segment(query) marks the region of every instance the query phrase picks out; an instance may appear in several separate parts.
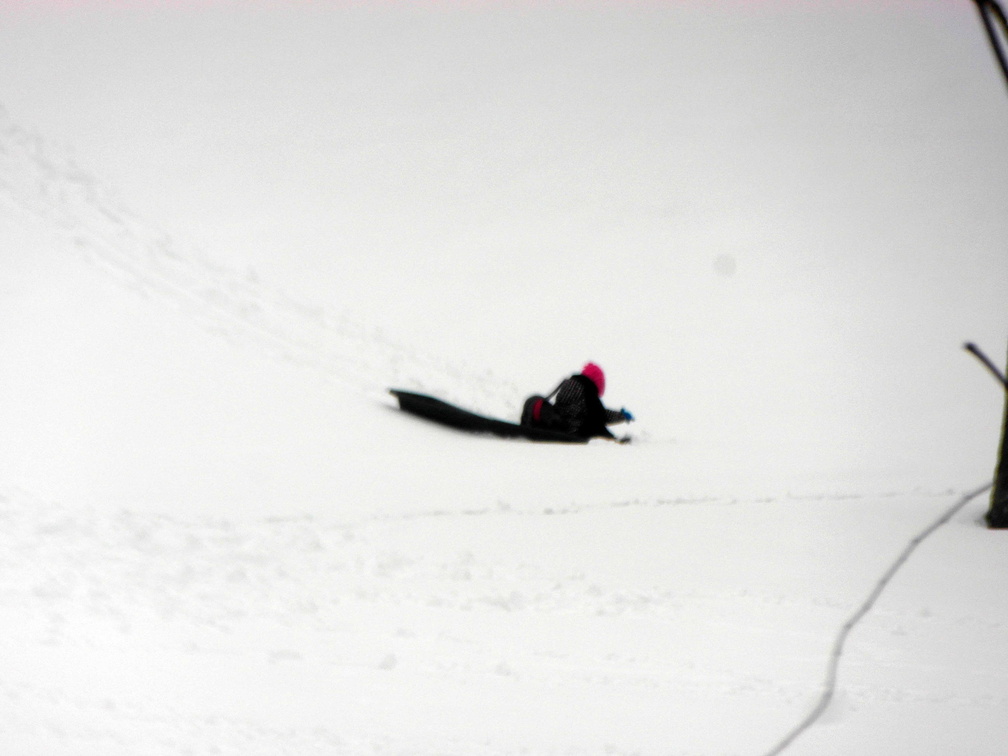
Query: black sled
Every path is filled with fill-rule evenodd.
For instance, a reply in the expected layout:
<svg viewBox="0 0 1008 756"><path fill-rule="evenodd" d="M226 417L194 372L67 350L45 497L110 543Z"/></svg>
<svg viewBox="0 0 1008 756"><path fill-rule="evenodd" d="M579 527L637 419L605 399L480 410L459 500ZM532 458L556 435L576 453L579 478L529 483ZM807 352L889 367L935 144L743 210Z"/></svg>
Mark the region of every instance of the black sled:
<svg viewBox="0 0 1008 756"><path fill-rule="evenodd" d="M391 388L390 393L397 398L400 407L403 411L446 426L473 433L489 434L504 438L522 438L535 441L567 443L587 443L588 439L577 435L549 429L523 426L519 424L480 415L431 396Z"/></svg>

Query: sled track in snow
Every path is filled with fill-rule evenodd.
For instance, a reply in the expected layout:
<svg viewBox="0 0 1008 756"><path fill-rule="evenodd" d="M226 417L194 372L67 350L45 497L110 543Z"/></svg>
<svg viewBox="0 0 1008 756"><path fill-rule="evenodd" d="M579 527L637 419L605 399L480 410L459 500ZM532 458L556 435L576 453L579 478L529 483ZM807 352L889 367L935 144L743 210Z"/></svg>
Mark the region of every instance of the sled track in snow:
<svg viewBox="0 0 1008 756"><path fill-rule="evenodd" d="M54 157L41 139L13 122L0 105L0 208L6 205L11 213L45 225L72 251L125 288L145 298L163 301L207 330L235 345L249 345L276 359L312 370L366 395L383 392L388 385L401 384L423 390L448 390L451 399L493 409L517 406L522 398L517 387L488 374L446 361L394 341L379 329L362 323L352 313L308 305L260 283L253 269L242 272L213 263L204 251L188 248L166 233L139 218L118 200L114 191L67 158Z"/></svg>
<svg viewBox="0 0 1008 756"><path fill-rule="evenodd" d="M776 745L767 752L767 756L775 756L782 753L819 720L828 708L835 693L838 670L848 636L870 611L893 578L906 563L918 546L972 501L992 488L992 483L988 483L963 495L955 504L911 539L889 567L881 576L865 600L841 627L834 642L827 665L826 674L819 699L809 714Z"/></svg>

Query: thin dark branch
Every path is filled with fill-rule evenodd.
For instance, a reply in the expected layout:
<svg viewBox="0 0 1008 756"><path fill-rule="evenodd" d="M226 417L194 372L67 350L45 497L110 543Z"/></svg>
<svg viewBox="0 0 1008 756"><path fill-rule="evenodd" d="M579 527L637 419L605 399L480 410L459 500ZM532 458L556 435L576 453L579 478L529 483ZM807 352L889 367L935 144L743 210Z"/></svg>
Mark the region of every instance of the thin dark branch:
<svg viewBox="0 0 1008 756"><path fill-rule="evenodd" d="M1003 10L996 0L975 0L976 4L993 51L1004 75L1006 84L1008 86L1008 52L1005 47L1008 43L1008 21Z"/></svg>
<svg viewBox="0 0 1008 756"><path fill-rule="evenodd" d="M980 349L976 344L969 342L964 345L964 348L975 356L981 361L1001 384L1008 391L1008 380L1000 370Z"/></svg>

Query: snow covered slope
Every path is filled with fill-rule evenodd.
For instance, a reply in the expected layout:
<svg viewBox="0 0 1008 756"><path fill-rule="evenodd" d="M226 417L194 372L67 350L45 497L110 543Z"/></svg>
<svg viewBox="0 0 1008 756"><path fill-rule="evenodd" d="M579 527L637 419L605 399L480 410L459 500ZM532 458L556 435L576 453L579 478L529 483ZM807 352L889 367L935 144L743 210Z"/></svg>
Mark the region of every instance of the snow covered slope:
<svg viewBox="0 0 1008 756"><path fill-rule="evenodd" d="M16 754L767 753L818 701L835 639L901 551L924 528L991 476L1003 396L959 346L970 338L997 354L1005 340L1008 107L972 8L779 5L377 6L4 8L0 44L20 64L0 70L0 480L0 752ZM1004 538L980 528L981 494L918 548L847 641L831 706L789 753L997 753L1006 740L1005 605L1000 577L1008 566ZM487 413L515 418L526 394L545 391L590 358L608 369L608 401L636 413L635 444L566 448L467 436L423 423L390 408L386 387L420 388Z"/></svg>

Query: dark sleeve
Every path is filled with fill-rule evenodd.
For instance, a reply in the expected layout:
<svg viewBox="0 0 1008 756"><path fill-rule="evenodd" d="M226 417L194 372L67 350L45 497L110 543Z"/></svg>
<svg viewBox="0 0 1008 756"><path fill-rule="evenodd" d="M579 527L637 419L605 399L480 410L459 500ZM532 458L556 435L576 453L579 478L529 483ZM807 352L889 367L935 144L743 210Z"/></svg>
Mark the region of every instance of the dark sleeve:
<svg viewBox="0 0 1008 756"><path fill-rule="evenodd" d="M605 419L605 424L608 425L625 422L626 419L621 411L612 410L604 407Z"/></svg>

